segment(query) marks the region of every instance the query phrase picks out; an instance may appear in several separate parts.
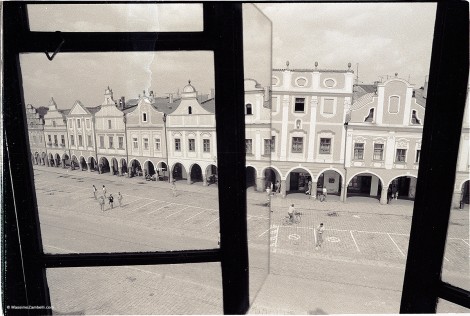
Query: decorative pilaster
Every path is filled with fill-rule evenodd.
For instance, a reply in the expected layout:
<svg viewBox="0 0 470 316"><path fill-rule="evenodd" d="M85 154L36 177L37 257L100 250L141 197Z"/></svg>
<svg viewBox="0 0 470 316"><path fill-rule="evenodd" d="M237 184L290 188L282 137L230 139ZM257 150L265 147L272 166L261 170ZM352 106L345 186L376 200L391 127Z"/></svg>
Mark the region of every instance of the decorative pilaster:
<svg viewBox="0 0 470 316"><path fill-rule="evenodd" d="M381 191L380 202L380 204L384 205L387 204L387 197L388 187L383 187Z"/></svg>
<svg viewBox="0 0 470 316"><path fill-rule="evenodd" d="M191 173L189 172L187 176L187 184L192 184L191 177Z"/></svg>

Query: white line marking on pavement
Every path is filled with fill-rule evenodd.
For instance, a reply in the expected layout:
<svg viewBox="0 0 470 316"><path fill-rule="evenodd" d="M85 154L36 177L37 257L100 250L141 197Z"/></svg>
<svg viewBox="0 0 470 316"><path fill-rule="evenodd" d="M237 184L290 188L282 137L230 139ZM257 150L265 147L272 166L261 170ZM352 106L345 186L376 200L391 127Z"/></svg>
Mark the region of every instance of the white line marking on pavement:
<svg viewBox="0 0 470 316"><path fill-rule="evenodd" d="M181 212L186 209L190 207L191 206L187 206L183 208L167 216L166 218L168 218Z"/></svg>
<svg viewBox="0 0 470 316"><path fill-rule="evenodd" d="M391 240L395 245L403 257L405 257L405 255L393 239L390 235L391 234L387 234Z"/></svg>
<svg viewBox="0 0 470 316"><path fill-rule="evenodd" d="M53 248L68 252L69 253L80 253L77 251L71 250L63 248L52 246L53 245L44 244L45 247Z"/></svg>
<svg viewBox="0 0 470 316"><path fill-rule="evenodd" d="M149 214L151 214L158 211L162 209L171 206L169 205L173 205L173 203L169 203L169 204L163 206L155 210L148 213Z"/></svg>
<svg viewBox="0 0 470 316"><path fill-rule="evenodd" d="M444 255L444 259L447 261L449 261L449 259L447 259Z"/></svg>
<svg viewBox="0 0 470 316"><path fill-rule="evenodd" d="M269 231L272 231L270 230L275 229L275 227L272 227L268 229L259 235L258 237L261 237L262 236Z"/></svg>
<svg viewBox="0 0 470 316"><path fill-rule="evenodd" d="M205 210L202 211L186 219L185 222L186 222L200 214L205 212Z"/></svg>
<svg viewBox="0 0 470 316"><path fill-rule="evenodd" d="M350 229L350 234L353 240L355 245L358 252L360 252L360 250L356 241L353 235L352 229L351 231Z"/></svg>
<svg viewBox="0 0 470 316"><path fill-rule="evenodd" d="M136 211L137 210L153 203L158 202L156 201L152 201L148 203L136 208L131 211L132 212Z"/></svg>
<svg viewBox="0 0 470 316"><path fill-rule="evenodd" d="M463 242L470 246L470 244L463 239L461 239Z"/></svg>
<svg viewBox="0 0 470 316"><path fill-rule="evenodd" d="M217 217L217 218L208 223L206 226L208 226L219 219L219 217Z"/></svg>
<svg viewBox="0 0 470 316"><path fill-rule="evenodd" d="M279 230L279 226L275 228L278 228L275 230L274 245L274 249L278 248L277 247L278 240Z"/></svg>

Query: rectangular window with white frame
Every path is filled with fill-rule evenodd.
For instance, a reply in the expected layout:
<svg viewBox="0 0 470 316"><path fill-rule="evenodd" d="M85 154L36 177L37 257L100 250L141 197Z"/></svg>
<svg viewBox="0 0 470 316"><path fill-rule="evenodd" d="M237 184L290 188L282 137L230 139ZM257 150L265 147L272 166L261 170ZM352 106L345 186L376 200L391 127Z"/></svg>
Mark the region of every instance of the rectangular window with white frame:
<svg viewBox="0 0 470 316"><path fill-rule="evenodd" d="M86 124L86 129L90 129L91 128L90 119L87 119L85 120Z"/></svg>
<svg viewBox="0 0 470 316"><path fill-rule="evenodd" d="M194 152L195 150L195 139L188 139L188 149L190 152Z"/></svg>
<svg viewBox="0 0 470 316"><path fill-rule="evenodd" d="M181 151L181 140L179 139L175 139L175 143L174 141L175 147L175 151L179 151L177 152Z"/></svg>
<svg viewBox="0 0 470 316"><path fill-rule="evenodd" d="M99 136L99 142L100 140L99 144L100 148L104 148L104 136Z"/></svg>
<svg viewBox="0 0 470 316"><path fill-rule="evenodd" d="M406 161L406 149L397 149L396 152L396 160L394 160L398 163L405 163Z"/></svg>
<svg viewBox="0 0 470 316"><path fill-rule="evenodd" d="M251 155L253 152L252 139L245 139L245 142L246 154Z"/></svg>
<svg viewBox="0 0 470 316"><path fill-rule="evenodd" d="M112 121L110 120L108 120L108 129L112 129Z"/></svg>
<svg viewBox="0 0 470 316"><path fill-rule="evenodd" d="M138 149L138 139L137 138L133 138L133 147L134 149Z"/></svg>
<svg viewBox="0 0 470 316"><path fill-rule="evenodd" d="M58 142L57 135L54 135L54 145L57 146L58 146Z"/></svg>
<svg viewBox="0 0 470 316"><path fill-rule="evenodd" d="M421 150L419 149L417 150L416 151L415 163L418 164L420 160L420 154Z"/></svg>
<svg viewBox="0 0 470 316"><path fill-rule="evenodd" d="M363 160L364 158L364 143L355 143L354 148L354 160Z"/></svg>
<svg viewBox="0 0 470 316"><path fill-rule="evenodd" d="M374 149L373 160L379 161L383 161L384 144L374 144Z"/></svg>
<svg viewBox="0 0 470 316"><path fill-rule="evenodd" d="M143 146L144 150L148 150L149 148L149 139L147 138L143 138Z"/></svg>
<svg viewBox="0 0 470 316"><path fill-rule="evenodd" d="M331 138L320 138L320 143L319 154L331 154Z"/></svg>
<svg viewBox="0 0 470 316"><path fill-rule="evenodd" d="M109 146L110 149L113 149L114 147L113 140L113 136L108 136Z"/></svg>
<svg viewBox="0 0 470 316"><path fill-rule="evenodd" d="M71 146L75 146L74 135L71 135L70 138L70 142Z"/></svg>
<svg viewBox="0 0 470 316"><path fill-rule="evenodd" d="M302 153L303 151L303 137L292 137L292 145L291 152L294 153Z"/></svg>
<svg viewBox="0 0 470 316"><path fill-rule="evenodd" d="M81 119L77 119L77 127L78 129L81 128Z"/></svg>
<svg viewBox="0 0 470 316"><path fill-rule="evenodd" d="M88 142L87 143L88 147L92 147L93 145L92 137L91 135L87 135Z"/></svg>
<svg viewBox="0 0 470 316"><path fill-rule="evenodd" d="M305 111L305 98L295 98L294 112L300 113L304 113Z"/></svg>
<svg viewBox="0 0 470 316"><path fill-rule="evenodd" d="M210 140L208 139L203 139L203 152L208 153L210 152Z"/></svg>
<svg viewBox="0 0 470 316"><path fill-rule="evenodd" d="M156 151L160 151L161 149L161 142L160 138L155 138L155 149Z"/></svg>
<svg viewBox="0 0 470 316"><path fill-rule="evenodd" d="M264 155L270 155L271 151L271 139L264 139Z"/></svg>
<svg viewBox="0 0 470 316"><path fill-rule="evenodd" d="M61 143L64 147L65 145L65 135L61 135Z"/></svg>
<svg viewBox="0 0 470 316"><path fill-rule="evenodd" d="M118 149L123 149L124 139L124 137L123 136L119 136L118 139Z"/></svg>
<svg viewBox="0 0 470 316"><path fill-rule="evenodd" d="M83 139L82 135L78 135L78 146L82 147L83 145Z"/></svg>
<svg viewBox="0 0 470 316"><path fill-rule="evenodd" d="M334 102L335 100L331 98L326 98L322 101L324 101L323 108L323 113L326 114L334 114Z"/></svg>

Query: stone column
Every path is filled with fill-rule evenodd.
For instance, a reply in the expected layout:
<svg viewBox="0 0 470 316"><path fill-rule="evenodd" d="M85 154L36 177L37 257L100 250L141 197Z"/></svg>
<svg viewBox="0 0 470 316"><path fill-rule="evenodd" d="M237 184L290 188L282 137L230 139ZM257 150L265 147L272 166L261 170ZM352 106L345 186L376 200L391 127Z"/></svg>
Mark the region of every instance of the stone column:
<svg viewBox="0 0 470 316"><path fill-rule="evenodd" d="M260 177L256 178L256 191L260 192L264 192L265 190L265 178L263 177Z"/></svg>
<svg viewBox="0 0 470 316"><path fill-rule="evenodd" d="M286 196L286 180L281 180L281 194L282 198L285 198Z"/></svg>
<svg viewBox="0 0 470 316"><path fill-rule="evenodd" d="M387 197L388 187L383 187L381 191L380 202L380 204L384 205L387 204Z"/></svg>
<svg viewBox="0 0 470 316"><path fill-rule="evenodd" d="M207 180L207 176L205 175L203 175L203 186L208 186Z"/></svg>
<svg viewBox="0 0 470 316"><path fill-rule="evenodd" d="M316 199L317 195L316 197L317 191L317 182L312 181L311 191L310 194L313 199Z"/></svg>
<svg viewBox="0 0 470 316"><path fill-rule="evenodd" d="M188 173L187 176L187 184L192 184L191 177L191 173Z"/></svg>

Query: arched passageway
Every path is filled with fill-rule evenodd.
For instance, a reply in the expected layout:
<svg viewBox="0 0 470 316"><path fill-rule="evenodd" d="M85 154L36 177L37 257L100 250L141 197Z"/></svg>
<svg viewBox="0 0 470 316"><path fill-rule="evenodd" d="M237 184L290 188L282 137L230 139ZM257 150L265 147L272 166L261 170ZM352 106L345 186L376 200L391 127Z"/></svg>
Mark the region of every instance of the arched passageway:
<svg viewBox="0 0 470 316"><path fill-rule="evenodd" d="M89 165L90 171L96 171L97 169L97 163L94 157L89 157Z"/></svg>
<svg viewBox="0 0 470 316"><path fill-rule="evenodd" d="M331 195L336 195L340 196L341 194L343 180L341 174L334 170L326 170L320 174L317 180L316 188L317 194L321 193L322 189L326 187L328 195L333 194Z"/></svg>
<svg viewBox="0 0 470 316"><path fill-rule="evenodd" d="M140 163L137 159L133 159L130 164L130 177L139 176L143 176L142 168Z"/></svg>
<svg viewBox="0 0 470 316"><path fill-rule="evenodd" d="M187 180L187 173L184 167L181 163L175 163L173 167L173 170L172 175L174 180Z"/></svg>
<svg viewBox="0 0 470 316"><path fill-rule="evenodd" d="M52 167L56 166L56 162L52 154L50 152L49 157L49 165Z"/></svg>
<svg viewBox="0 0 470 316"><path fill-rule="evenodd" d="M111 163L111 170L113 175L119 175L119 169L118 162L116 158L112 158Z"/></svg>
<svg viewBox="0 0 470 316"><path fill-rule="evenodd" d="M121 172L123 175L127 173L128 172L127 163L125 159L123 157L121 160Z"/></svg>
<svg viewBox="0 0 470 316"><path fill-rule="evenodd" d="M153 163L150 161L146 161L144 164L144 175L148 175L153 176L155 173L155 169Z"/></svg>
<svg viewBox="0 0 470 316"><path fill-rule="evenodd" d="M347 197L356 196L370 197L373 198L380 199L382 188L383 185L381 181L376 175L368 173L361 173L354 176L349 182L347 188Z"/></svg>
<svg viewBox="0 0 470 316"><path fill-rule="evenodd" d="M82 171L85 170L87 170L88 169L86 161L84 157L80 157L80 167Z"/></svg>
<svg viewBox="0 0 470 316"><path fill-rule="evenodd" d="M388 196L394 199L399 199L414 200L415 196L417 179L416 177L406 176L402 176L394 179L390 182L388 189Z"/></svg>
<svg viewBox="0 0 470 316"><path fill-rule="evenodd" d="M168 179L168 167L166 163L164 162L159 162L156 169L157 175L158 180L163 181L167 181Z"/></svg>
<svg viewBox="0 0 470 316"><path fill-rule="evenodd" d="M286 178L286 194L293 193L305 193L308 189L308 182L312 180L312 176L310 174L306 169L301 168L297 168L291 171L290 171Z"/></svg>
<svg viewBox="0 0 470 316"><path fill-rule="evenodd" d="M193 182L202 182L203 180L202 170L200 166L198 164L194 164L191 168L190 173L192 183Z"/></svg>
<svg viewBox="0 0 470 316"><path fill-rule="evenodd" d="M47 164L48 166L47 157L47 156L45 152L42 152L41 155L41 161L42 161L41 163L42 165L46 165Z"/></svg>
<svg viewBox="0 0 470 316"><path fill-rule="evenodd" d="M216 166L211 164L212 165L207 166L205 174L207 181L207 183L208 185L213 184L217 184L218 182L218 170Z"/></svg>
<svg viewBox="0 0 470 316"><path fill-rule="evenodd" d="M463 208L463 205L466 204L470 204L470 183L469 185L470 180L468 180L464 182L461 189L461 198L460 203L461 201L460 207Z"/></svg>
<svg viewBox="0 0 470 316"><path fill-rule="evenodd" d="M110 172L110 167L109 162L106 157L102 157L101 159L100 157L99 170L101 174Z"/></svg>
<svg viewBox="0 0 470 316"><path fill-rule="evenodd" d="M71 161L69 156L65 153L64 153L62 157L62 162L63 168L67 168L65 167L70 166Z"/></svg>
<svg viewBox="0 0 470 316"><path fill-rule="evenodd" d="M254 167L249 166L247 167L246 168L246 187L247 189L251 187L253 187L256 191L256 171Z"/></svg>
<svg viewBox="0 0 470 316"><path fill-rule="evenodd" d="M273 188L271 189L276 190L276 187L280 184L281 178L280 174L273 168L269 167L264 170L265 188L265 189L269 188Z"/></svg>
<svg viewBox="0 0 470 316"><path fill-rule="evenodd" d="M75 170L73 169L79 168L79 162L76 156L74 155L73 154L70 164L70 169Z"/></svg>

